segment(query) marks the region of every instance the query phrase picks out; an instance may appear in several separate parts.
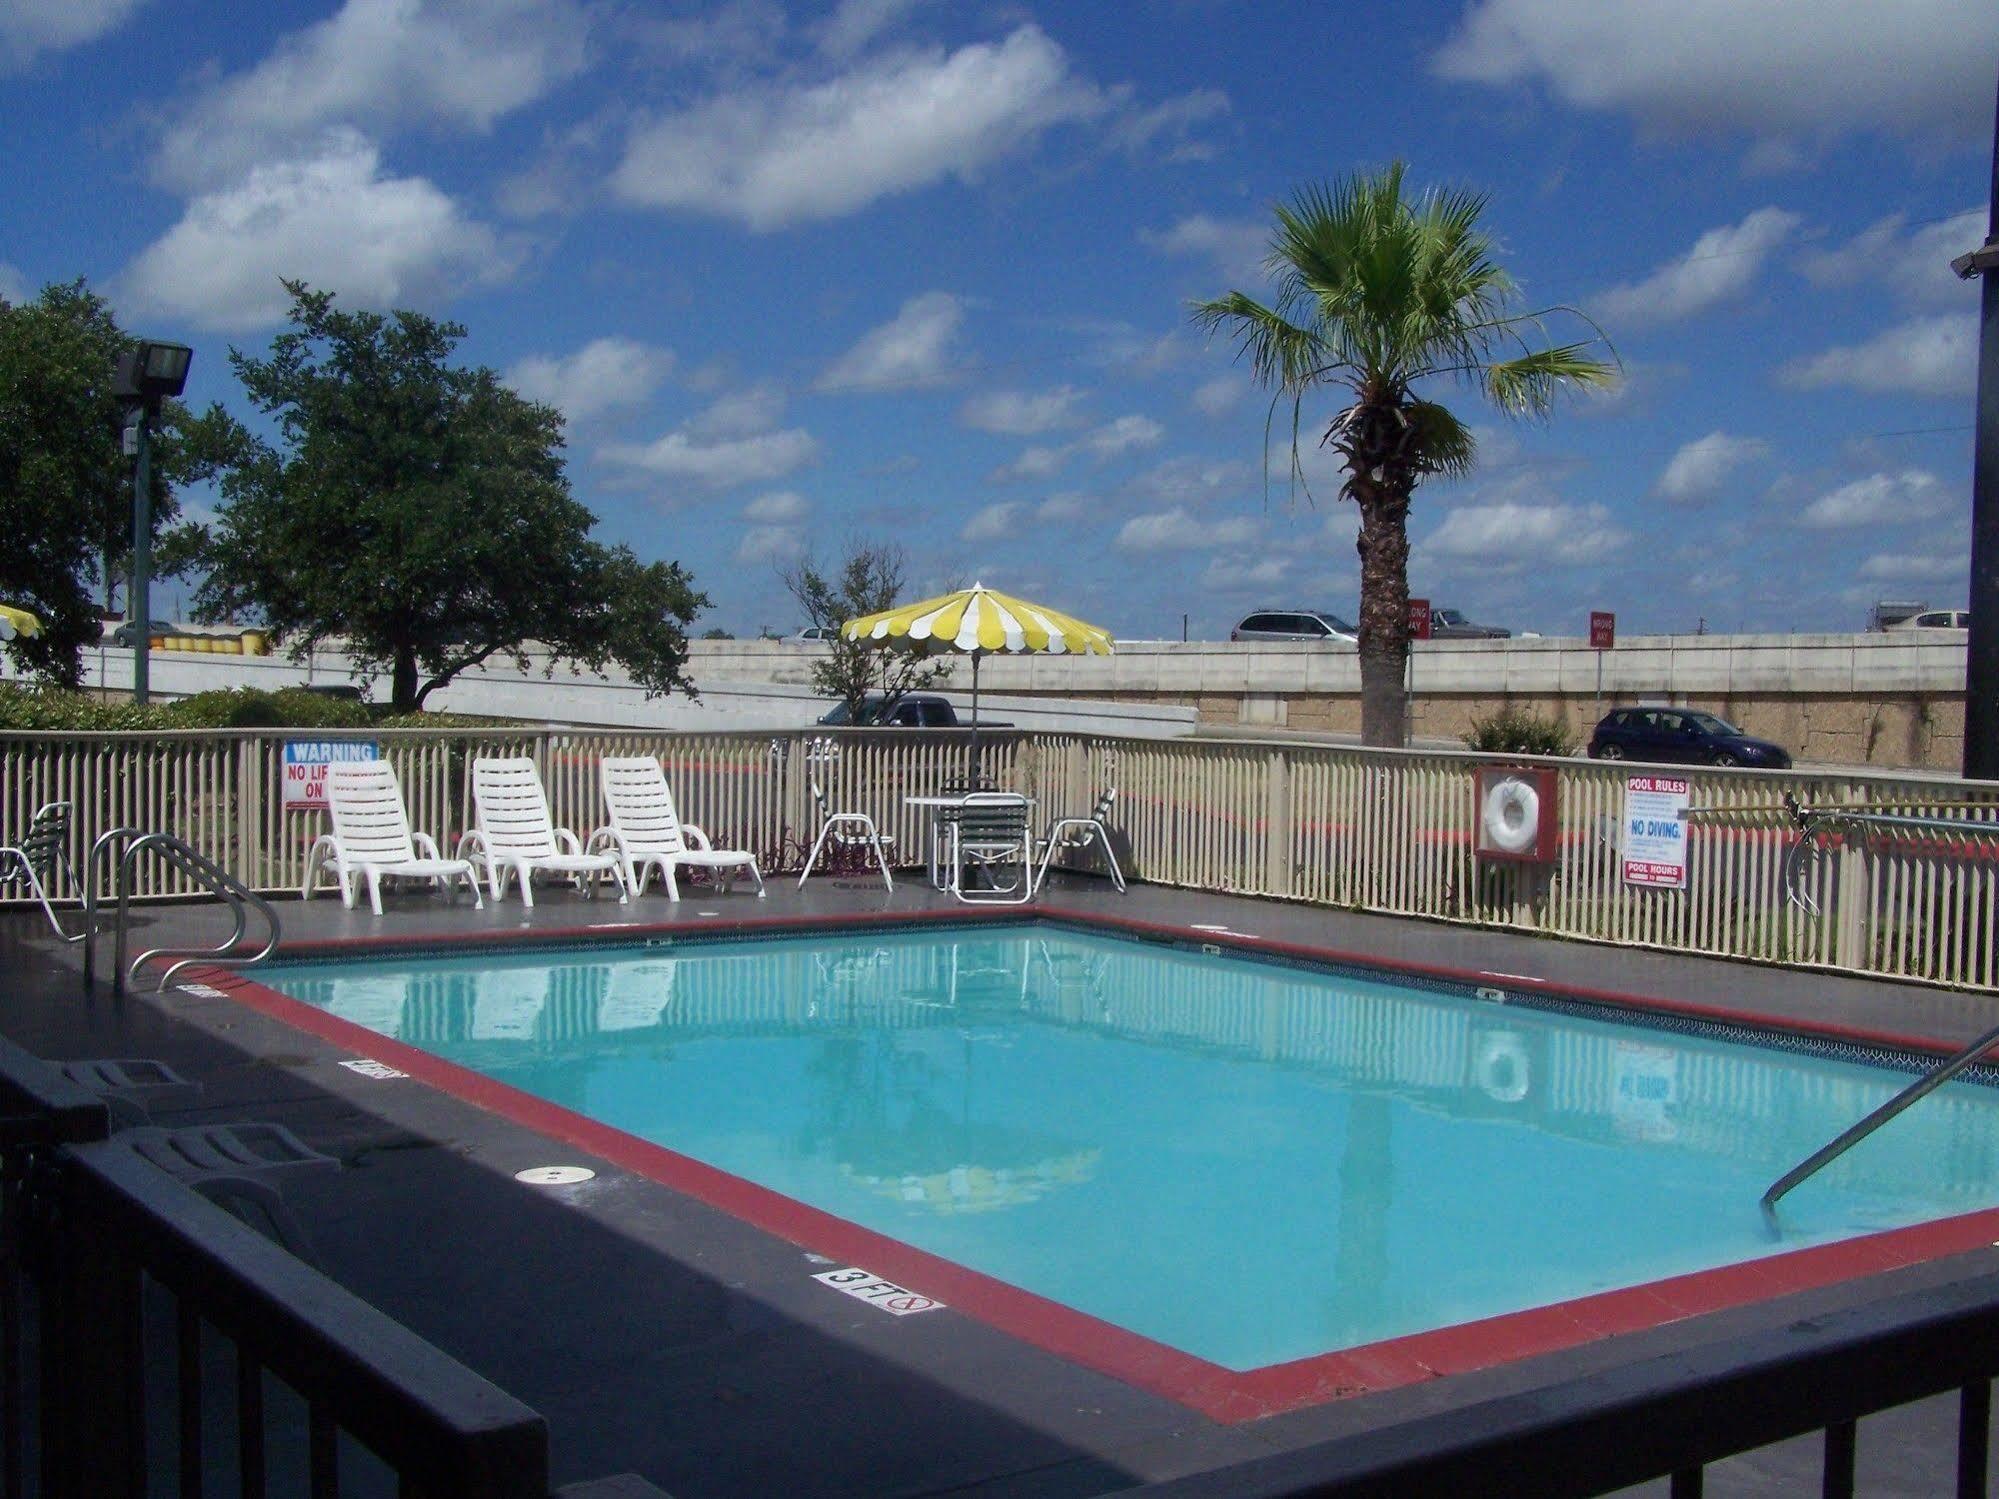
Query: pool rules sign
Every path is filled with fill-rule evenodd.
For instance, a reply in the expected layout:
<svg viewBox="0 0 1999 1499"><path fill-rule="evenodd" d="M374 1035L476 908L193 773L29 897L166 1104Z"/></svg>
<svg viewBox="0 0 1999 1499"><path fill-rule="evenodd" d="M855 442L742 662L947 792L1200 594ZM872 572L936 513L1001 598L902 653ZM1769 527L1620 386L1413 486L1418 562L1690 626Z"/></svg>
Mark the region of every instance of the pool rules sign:
<svg viewBox="0 0 1999 1499"><path fill-rule="evenodd" d="M286 813L322 811L326 808L326 778L331 765L336 762L373 761L380 758L378 744L372 741L294 740L284 742L281 770L282 806Z"/></svg>
<svg viewBox="0 0 1999 1499"><path fill-rule="evenodd" d="M1645 774L1627 776L1624 803L1622 850L1623 879L1627 885L1684 890L1686 879L1690 783L1682 778Z"/></svg>

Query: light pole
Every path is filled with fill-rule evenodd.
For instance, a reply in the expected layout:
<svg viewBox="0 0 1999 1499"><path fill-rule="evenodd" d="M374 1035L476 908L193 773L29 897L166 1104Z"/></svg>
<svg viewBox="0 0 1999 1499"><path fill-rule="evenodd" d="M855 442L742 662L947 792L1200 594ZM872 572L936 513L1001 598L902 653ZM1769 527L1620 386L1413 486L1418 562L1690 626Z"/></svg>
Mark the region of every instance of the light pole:
<svg viewBox="0 0 1999 1499"><path fill-rule="evenodd" d="M1999 110L1996 106L1988 236L1984 246L1951 262L1962 278L1982 277L1978 384L1973 485L1965 719L1962 772L1967 779L1999 780Z"/></svg>
<svg viewBox="0 0 1999 1499"><path fill-rule="evenodd" d="M149 594L150 535L152 530L150 429L164 398L177 397L183 392L193 351L185 345L141 340L132 350L120 355L112 388L126 409L128 450L135 455L133 486L133 547L128 584L128 613L134 653L133 697L136 704L147 704L149 693L150 623Z"/></svg>

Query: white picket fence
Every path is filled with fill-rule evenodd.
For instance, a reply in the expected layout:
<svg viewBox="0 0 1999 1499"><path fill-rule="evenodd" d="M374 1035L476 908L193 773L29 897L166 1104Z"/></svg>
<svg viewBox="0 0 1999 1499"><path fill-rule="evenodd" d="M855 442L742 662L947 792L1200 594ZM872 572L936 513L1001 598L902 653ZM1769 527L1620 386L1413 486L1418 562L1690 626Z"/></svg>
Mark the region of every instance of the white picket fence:
<svg viewBox="0 0 1999 1499"><path fill-rule="evenodd" d="M1624 885L1617 846L1626 768L1581 760L1544 760L1558 775L1560 858L1547 869L1492 865L1474 854L1473 768L1494 756L1235 741L1161 741L1025 732L986 736L983 769L1036 799L1038 820L1085 811L1105 784L1120 791L1112 822L1128 839L1127 870L1153 883L1530 930L1673 950L1906 977L1991 991L1999 982L1999 787L1865 773L1803 774L1679 768L1694 786L1687 889L1654 891ZM924 849L922 814L904 802L963 778L968 747L962 734L858 731L708 734L512 730L198 731L152 734L0 733L0 842L20 832L43 802L71 801L79 854L102 830L122 825L174 832L262 891L295 889L322 817L283 809L279 782L286 738L372 738L399 770L413 823L449 846L470 821L468 763L479 754L531 755L541 767L557 822L585 833L603 820L596 764L604 754L654 754L662 760L687 816L722 843L756 850L768 869L796 868L816 827L808 779L818 777L836 807L872 812L911 861ZM1797 835L1780 802L1787 791L1806 804L1920 810L1944 802L1993 836L1881 835L1835 843L1811 863L1808 884L1820 914L1808 915L1786 902L1781 866ZM144 895L190 893L170 870L140 870Z"/></svg>

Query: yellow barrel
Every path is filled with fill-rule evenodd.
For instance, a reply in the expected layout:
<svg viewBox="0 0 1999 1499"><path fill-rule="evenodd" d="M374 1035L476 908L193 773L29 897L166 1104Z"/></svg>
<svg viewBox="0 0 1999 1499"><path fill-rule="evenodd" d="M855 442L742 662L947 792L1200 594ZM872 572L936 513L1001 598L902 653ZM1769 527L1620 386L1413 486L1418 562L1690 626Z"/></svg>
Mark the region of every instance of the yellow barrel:
<svg viewBox="0 0 1999 1499"><path fill-rule="evenodd" d="M260 630L245 630L241 637L241 649L244 654L261 656L269 653L269 643L267 634Z"/></svg>

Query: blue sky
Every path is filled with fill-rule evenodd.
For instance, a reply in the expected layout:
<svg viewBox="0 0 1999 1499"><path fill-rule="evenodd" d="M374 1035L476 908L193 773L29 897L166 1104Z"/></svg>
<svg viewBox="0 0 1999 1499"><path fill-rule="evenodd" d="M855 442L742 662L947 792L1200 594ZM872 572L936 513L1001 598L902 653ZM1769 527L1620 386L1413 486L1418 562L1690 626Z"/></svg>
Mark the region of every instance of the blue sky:
<svg viewBox="0 0 1999 1499"><path fill-rule="evenodd" d="M1617 393L1572 401L1546 425L1507 424L1455 393L1482 436L1478 475L1417 493L1412 590L1514 628L1579 634L1592 607L1617 609L1623 631L1857 628L1876 597L1964 600L1977 297L1944 263L1982 240L1999 60L1999 8L1984 0L1351 0L1092 0L1060 5L954 1L354 0L236 6L141 0L0 0L0 296L84 274L133 330L195 345L191 400L240 404L225 353L266 347L294 275L361 305L411 305L469 325L463 352L568 413L571 479L609 537L687 565L715 604L700 626L795 628L775 570L804 552L832 558L850 537L901 542L916 589L979 578L1140 637L1219 636L1249 607L1296 602L1354 612L1353 514L1323 463L1313 502L1263 478L1265 399L1185 319L1189 298L1258 289L1270 204L1303 183L1406 158L1414 182L1468 184L1490 193L1489 221L1531 303L1575 302L1606 328L1628 372Z"/></svg>

